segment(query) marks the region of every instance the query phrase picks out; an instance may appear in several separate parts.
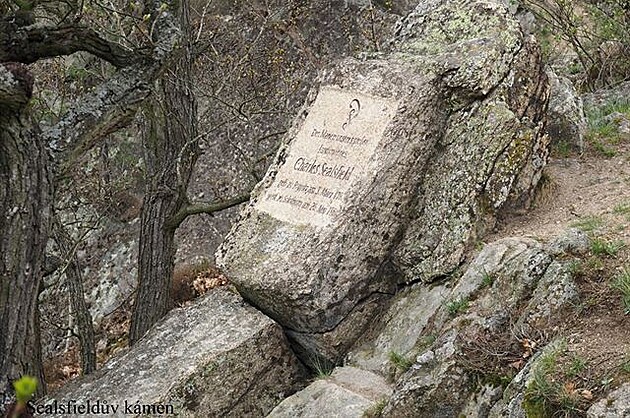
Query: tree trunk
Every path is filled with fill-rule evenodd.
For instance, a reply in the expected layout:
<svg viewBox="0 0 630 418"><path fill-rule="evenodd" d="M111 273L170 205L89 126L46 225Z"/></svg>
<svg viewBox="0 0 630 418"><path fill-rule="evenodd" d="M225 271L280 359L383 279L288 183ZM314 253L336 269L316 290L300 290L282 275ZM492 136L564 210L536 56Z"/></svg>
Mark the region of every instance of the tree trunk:
<svg viewBox="0 0 630 418"><path fill-rule="evenodd" d="M45 393L45 383L43 379L37 302L45 261L45 251L50 225L53 200L53 166L48 154L49 145L56 154L58 166L68 165L107 135L125 126L133 117L139 105L149 94L148 85L163 71L180 39L177 14L171 12L180 2L176 0L144 0L145 12L150 18L147 24L152 30L150 48L134 51L128 51L75 21L72 26L39 24L22 27L5 15L9 11L0 9L0 399L13 392L11 381L27 373L39 378L38 395ZM89 52L120 68L112 77L71 105L55 125L49 127L44 134L25 116L29 111L24 109L32 95L33 78L24 64L53 56L70 54L79 51Z"/></svg>
<svg viewBox="0 0 630 418"><path fill-rule="evenodd" d="M129 341L132 345L143 336L147 330L165 315L172 306L171 286L176 248L174 238L175 230L170 221L188 201L186 191L198 153L197 136L197 104L191 88L192 48L187 44L183 49L178 63L171 71L167 71L157 83L158 87L145 112L146 125L143 139L145 152L147 185L142 207L138 267L138 287L132 316ZM189 27L187 1L182 1L181 26L185 32ZM189 42L189 37L184 32L184 42Z"/></svg>
<svg viewBox="0 0 630 418"><path fill-rule="evenodd" d="M39 315L37 302L43 271L51 214L53 190L49 156L38 129L17 111L10 111L4 106L0 111L0 301L0 377L0 395L12 393L12 381L27 373L39 379L37 395L45 394L45 385L41 363L41 349L39 329Z"/></svg>
<svg viewBox="0 0 630 418"><path fill-rule="evenodd" d="M91 314L85 302L84 296L82 272L80 268L73 248L74 244L72 239L64 227L58 219L55 219L53 229L54 238L59 250L66 261L65 272L69 295L72 314L76 322L80 347L80 353L82 369L83 374L90 374L96 370L96 354L94 332Z"/></svg>

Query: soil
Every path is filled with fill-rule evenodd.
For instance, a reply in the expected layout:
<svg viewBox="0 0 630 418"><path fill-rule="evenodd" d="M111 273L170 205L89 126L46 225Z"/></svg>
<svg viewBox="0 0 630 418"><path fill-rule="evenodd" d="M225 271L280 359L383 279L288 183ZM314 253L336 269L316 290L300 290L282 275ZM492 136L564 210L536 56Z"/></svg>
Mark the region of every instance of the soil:
<svg viewBox="0 0 630 418"><path fill-rule="evenodd" d="M564 158L551 157L546 168L541 191L532 209L521 214L513 214L498 225L496 232L485 238L487 242L510 236L523 236L547 240L571 226L577 226L585 220L596 220L599 225L596 232L608 235L630 244L630 210L622 210L623 206L630 208L630 140L616 146L616 156L609 158L598 155L597 151L588 147L583 155Z"/></svg>

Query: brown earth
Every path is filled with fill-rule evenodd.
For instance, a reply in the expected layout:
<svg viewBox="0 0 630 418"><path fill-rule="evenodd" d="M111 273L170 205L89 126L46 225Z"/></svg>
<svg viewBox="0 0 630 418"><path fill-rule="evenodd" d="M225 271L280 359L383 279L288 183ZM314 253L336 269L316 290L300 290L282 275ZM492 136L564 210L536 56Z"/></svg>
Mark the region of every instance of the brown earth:
<svg viewBox="0 0 630 418"><path fill-rule="evenodd" d="M610 235L615 238L630 243L630 140L616 146L616 155L608 159L598 154L591 146L587 146L585 153L581 156L571 156L567 158L551 157L546 169L540 194L531 210L518 214L512 214L501 222L495 232L486 238L486 242L509 236L523 236L542 239L551 238L572 225L602 234Z"/></svg>

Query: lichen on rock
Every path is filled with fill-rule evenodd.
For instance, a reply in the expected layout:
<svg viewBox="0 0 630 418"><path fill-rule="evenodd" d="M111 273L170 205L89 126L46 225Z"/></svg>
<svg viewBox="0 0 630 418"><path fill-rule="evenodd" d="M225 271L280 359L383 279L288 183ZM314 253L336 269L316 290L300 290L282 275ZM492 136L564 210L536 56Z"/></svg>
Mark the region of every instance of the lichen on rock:
<svg viewBox="0 0 630 418"><path fill-rule="evenodd" d="M303 361L316 358L337 364L399 286L444 277L456 270L475 241L494 225L497 214L507 206L527 203L547 158L547 141L542 133L548 88L535 40L522 34L519 24L501 3L482 0L433 1L422 3L400 23L389 53L343 60L323 69L267 174L252 194L252 201L217 253L217 261L247 300L282 324ZM367 157L355 149L341 162L343 168L357 163L358 173L344 189L334 216L304 213L305 207L318 210L304 183L317 190L327 186L339 191L343 184L316 183L311 176L330 159L305 143L313 143L330 148L352 150L352 145L334 145L324 132L343 138L342 127L332 121L349 111L348 121L362 127L372 149ZM375 112L369 120L353 114L350 94L366 105L379 103L388 111ZM334 103L335 94L341 104L322 117L322 103ZM312 159L311 174L295 173L305 167L299 157ZM354 152L368 159L353 159ZM275 212L264 208L281 208Z"/></svg>

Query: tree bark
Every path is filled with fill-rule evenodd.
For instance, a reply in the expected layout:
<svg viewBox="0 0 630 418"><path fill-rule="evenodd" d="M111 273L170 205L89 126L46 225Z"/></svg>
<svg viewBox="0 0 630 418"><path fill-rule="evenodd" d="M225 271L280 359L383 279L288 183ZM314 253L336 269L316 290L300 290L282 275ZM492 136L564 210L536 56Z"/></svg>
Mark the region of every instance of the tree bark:
<svg viewBox="0 0 630 418"><path fill-rule="evenodd" d="M117 67L124 67L133 64L138 58L136 54L123 48L117 44L108 41L101 37L92 29L74 24L68 25L47 27L38 25L31 25L24 27L5 21L0 20L0 62L15 61L29 64L45 58L68 55L78 51L86 51L109 62Z"/></svg>
<svg viewBox="0 0 630 418"><path fill-rule="evenodd" d="M0 395L12 392L12 381L27 373L39 379L37 395L45 394L45 384L41 362L41 347L39 329L39 315L37 302L45 258L45 251L50 223L53 191L52 177L48 152L37 127L25 115L2 108L0 112L0 306L0 382Z"/></svg>
<svg viewBox="0 0 630 418"><path fill-rule="evenodd" d="M197 104L192 89L192 50L187 32L189 27L188 2L182 0L180 14L184 43L179 60L172 70L164 74L157 84L156 93L150 100L145 113L146 125L143 139L145 152L147 181L141 217L138 269L138 287L131 322L129 341L132 345L172 308L171 286L176 248L174 237L176 228L169 222L188 202L186 191L198 155Z"/></svg>
<svg viewBox="0 0 630 418"><path fill-rule="evenodd" d="M30 121L24 108L31 96L33 80L26 67L18 63L0 63L0 400L13 393L12 381L24 374L30 374L40 379L36 396L46 393L42 370L37 300L44 271L45 249L51 225L51 214L53 206L53 162L49 159L48 149L55 151L58 165L67 164L67 160L87 150L106 135L124 126L132 117L141 102L149 93L147 86L161 74L180 39L176 8L177 0L144 0L145 10L151 16L148 23L153 29L149 57L134 51L137 61L102 39L91 38L86 42L80 42L80 38L74 38L66 50L55 50L54 39L44 37L39 44L33 40L22 44L10 41L16 34L10 26L0 24L0 55L22 62L31 62L36 59L56 54L87 50L117 65L132 64L119 70L106 82L75 102L57 123L42 134L39 127Z"/></svg>
<svg viewBox="0 0 630 418"><path fill-rule="evenodd" d="M65 271L66 279L72 312L76 322L78 336L80 344L80 354L82 370L83 374L89 374L96 371L96 355L94 331L91 314L85 302L84 296L82 272L73 249L74 244L72 239L64 227L58 219L53 220L53 231L54 239L62 255L66 259Z"/></svg>

